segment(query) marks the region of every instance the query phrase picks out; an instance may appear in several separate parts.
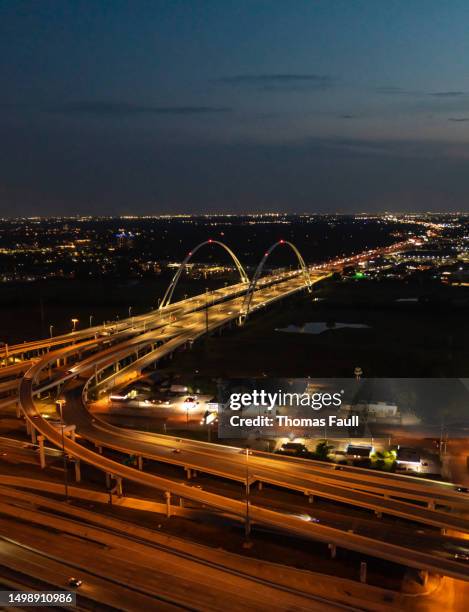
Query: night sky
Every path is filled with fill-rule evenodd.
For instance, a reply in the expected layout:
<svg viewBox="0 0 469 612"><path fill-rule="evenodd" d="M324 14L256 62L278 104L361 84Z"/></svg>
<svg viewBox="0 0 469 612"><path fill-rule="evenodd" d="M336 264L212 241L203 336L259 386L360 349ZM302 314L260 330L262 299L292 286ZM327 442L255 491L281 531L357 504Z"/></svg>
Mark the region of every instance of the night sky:
<svg viewBox="0 0 469 612"><path fill-rule="evenodd" d="M0 0L0 215L137 214L274 211L313 212L469 210L469 3L465 0L249 0L142 0L37 0L30 2Z"/></svg>

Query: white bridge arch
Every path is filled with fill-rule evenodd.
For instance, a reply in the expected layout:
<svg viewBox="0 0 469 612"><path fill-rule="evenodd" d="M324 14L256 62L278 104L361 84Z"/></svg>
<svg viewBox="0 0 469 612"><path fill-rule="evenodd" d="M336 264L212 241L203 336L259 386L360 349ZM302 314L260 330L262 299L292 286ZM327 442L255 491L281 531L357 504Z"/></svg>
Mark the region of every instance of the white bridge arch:
<svg viewBox="0 0 469 612"><path fill-rule="evenodd" d="M199 244L191 251L187 255L180 265L176 273L170 283L159 306L160 309L170 304L176 286L182 274L186 268L187 264L196 252L206 245L210 245L214 244L220 246L229 254L235 265L239 273L242 283L249 284L249 278L238 258L235 254L227 245L220 241L209 239Z"/></svg>
<svg viewBox="0 0 469 612"><path fill-rule="evenodd" d="M310 293L312 289L312 283L308 269L301 254L295 245L289 241L279 240L270 247L265 253L262 259L256 269L245 296L241 309L239 319L239 324L242 325L249 314L251 305L252 297L265 264L273 251L280 245L286 245L291 248L298 260L302 272L305 279L305 285Z"/></svg>

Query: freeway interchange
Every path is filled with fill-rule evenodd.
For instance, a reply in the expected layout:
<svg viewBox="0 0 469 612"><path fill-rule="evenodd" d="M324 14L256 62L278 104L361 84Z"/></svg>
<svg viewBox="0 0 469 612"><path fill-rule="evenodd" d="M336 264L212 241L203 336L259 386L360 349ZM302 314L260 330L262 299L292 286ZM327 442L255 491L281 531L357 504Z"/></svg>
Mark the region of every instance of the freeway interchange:
<svg viewBox="0 0 469 612"><path fill-rule="evenodd" d="M126 480L166 494L168 516L171 511L171 499L178 498L245 520L246 502L213 491L188 486L177 479L157 475L143 469L144 461L175 466L188 475L202 473L234 483L244 483L246 479L246 458L239 448L118 428L90 414L87 399L92 388L105 393L181 347L187 346L205 334L236 324L249 287L243 282L211 293L177 302L152 313L130 318L112 326L96 327L51 339L4 349L2 356L7 360L15 356L24 358L17 364L5 366L0 373L15 368L23 377L9 382L19 394L19 407L34 441L38 440L43 450L45 439L60 448L63 442L67 456L95 467L116 481L119 491ZM249 458L248 486L259 483L306 496L311 501L320 498L374 513L378 520L384 515L441 531L434 533L428 545L426 538L397 533L384 536L370 529L354 530L344 521L332 525L305 520L304 516L250 503L249 519L252 524L302 538L326 543L331 549L342 548L415 568L469 581L469 564L454 554L469 532L469 521L463 513L469 508L469 496L449 484L343 466L341 470L320 462L284 457L253 451ZM289 272L260 280L251 295L251 312L258 311L305 288L303 275ZM64 416L68 433L62 442L61 431L43 416L38 398L51 390L63 394L67 402ZM137 458L137 466L125 465L105 454L103 448ZM309 269L312 286L330 275L330 270ZM454 534L448 550L446 532Z"/></svg>

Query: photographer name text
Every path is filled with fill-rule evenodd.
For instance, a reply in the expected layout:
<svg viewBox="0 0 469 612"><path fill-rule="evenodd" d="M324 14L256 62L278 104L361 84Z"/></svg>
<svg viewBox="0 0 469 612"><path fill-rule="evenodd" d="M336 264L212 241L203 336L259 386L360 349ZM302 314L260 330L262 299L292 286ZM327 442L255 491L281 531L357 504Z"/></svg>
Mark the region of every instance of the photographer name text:
<svg viewBox="0 0 469 612"><path fill-rule="evenodd" d="M313 427L322 427L326 426L347 427L359 427L359 418L357 414L347 418L340 418L335 415L330 415L324 418L294 418L284 415L269 416L243 417L239 415L234 415L230 417L230 425L234 427Z"/></svg>

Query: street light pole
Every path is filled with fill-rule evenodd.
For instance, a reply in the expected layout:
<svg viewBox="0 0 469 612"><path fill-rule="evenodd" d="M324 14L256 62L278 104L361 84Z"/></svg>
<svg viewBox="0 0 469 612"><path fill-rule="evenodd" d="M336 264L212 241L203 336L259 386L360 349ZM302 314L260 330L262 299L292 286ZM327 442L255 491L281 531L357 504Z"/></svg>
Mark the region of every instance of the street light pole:
<svg viewBox="0 0 469 612"><path fill-rule="evenodd" d="M53 335L53 327L55 327L51 324L49 327L50 336L52 339Z"/></svg>
<svg viewBox="0 0 469 612"><path fill-rule="evenodd" d="M246 446L246 475L245 490L246 508L245 531L245 538L244 547L249 548L251 544L250 541L250 511L250 495L249 472L249 446Z"/></svg>
<svg viewBox="0 0 469 612"><path fill-rule="evenodd" d="M208 335L209 328L208 309L208 288L206 288L206 292L205 309L206 334Z"/></svg>
<svg viewBox="0 0 469 612"><path fill-rule="evenodd" d="M93 317L93 315L90 315L89 318L89 327L92 327Z"/></svg>
<svg viewBox="0 0 469 612"><path fill-rule="evenodd" d="M64 480L65 498L67 502L69 498L68 493L68 468L66 456L65 452L64 437L64 430L65 424L63 418L63 406L65 403L65 399L60 399L56 401L56 405L58 405L60 413L61 423L61 432L62 450L63 460Z"/></svg>

